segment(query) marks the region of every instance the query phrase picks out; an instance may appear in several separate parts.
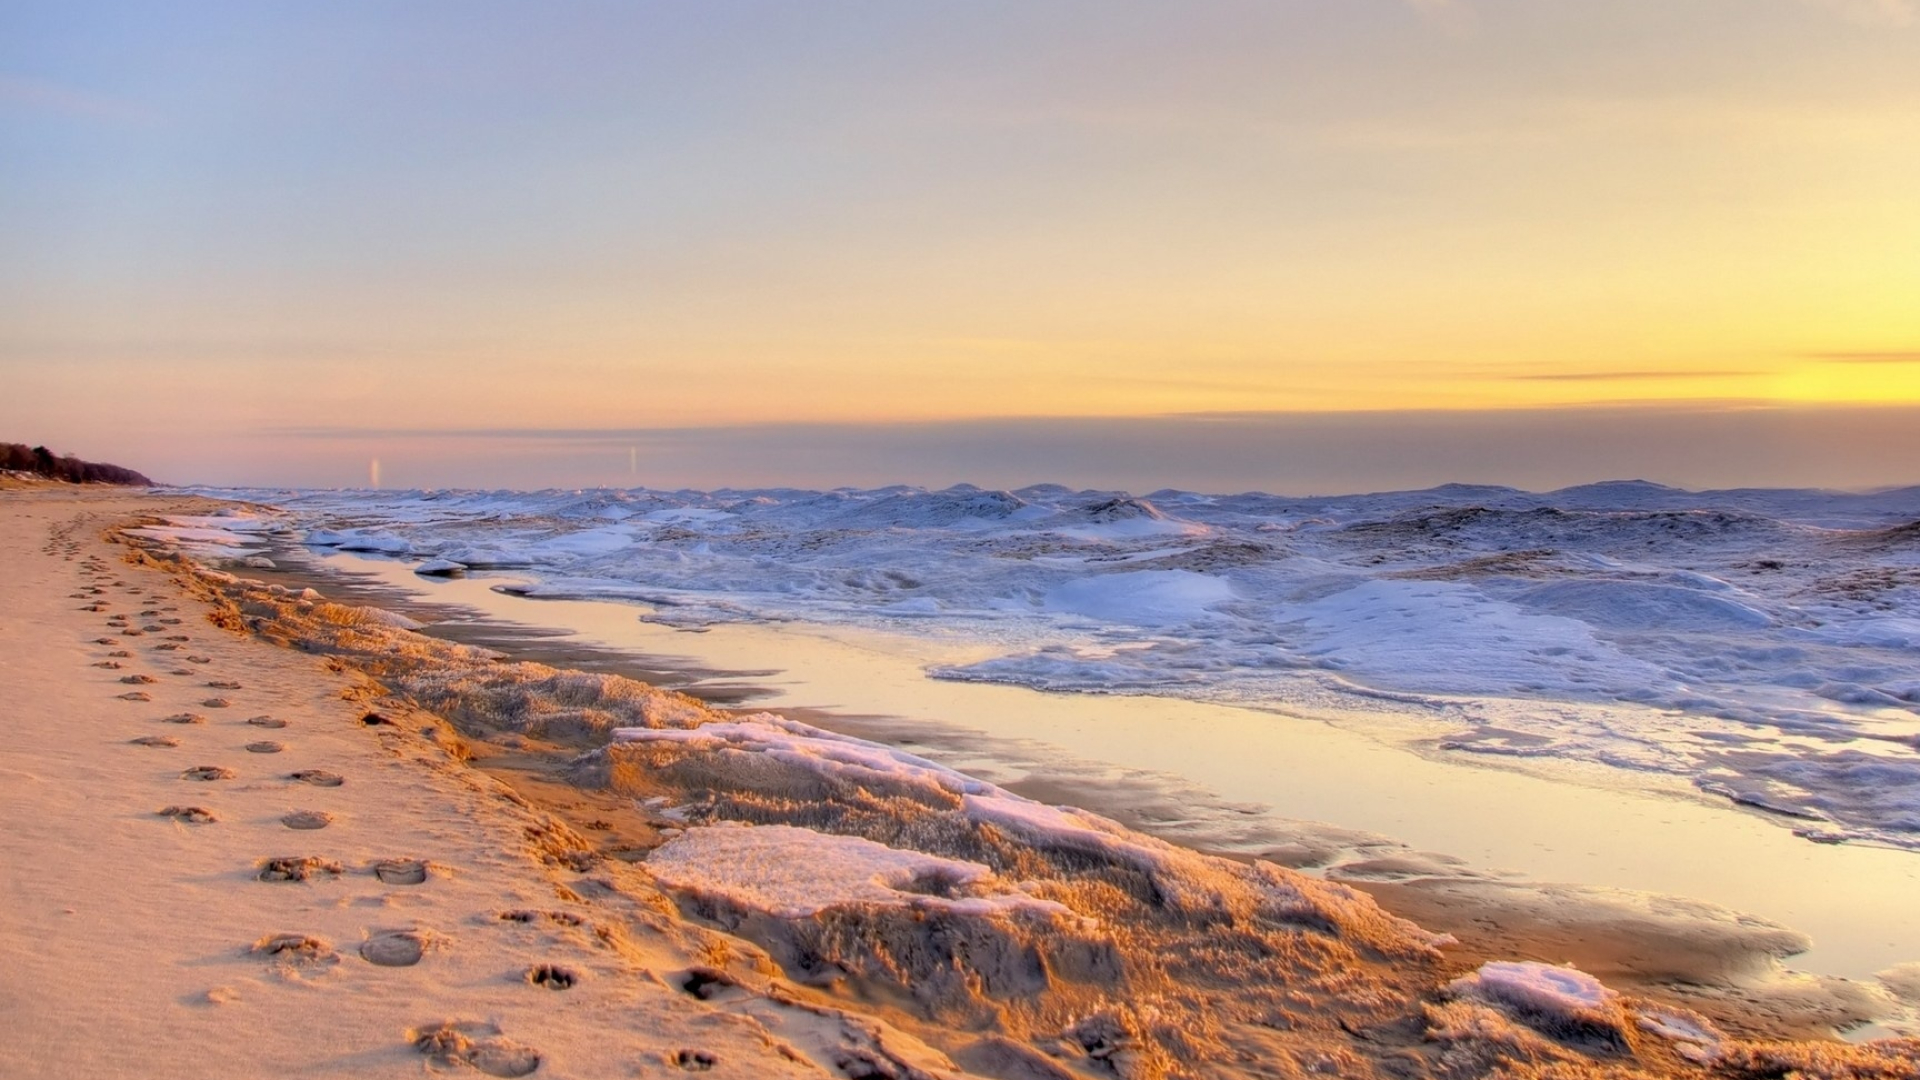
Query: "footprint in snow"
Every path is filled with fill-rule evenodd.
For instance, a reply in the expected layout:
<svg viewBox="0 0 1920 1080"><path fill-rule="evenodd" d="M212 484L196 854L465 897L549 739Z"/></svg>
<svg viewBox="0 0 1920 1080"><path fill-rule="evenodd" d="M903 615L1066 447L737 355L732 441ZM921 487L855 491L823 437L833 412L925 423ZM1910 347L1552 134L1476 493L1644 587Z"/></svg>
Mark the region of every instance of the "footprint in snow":
<svg viewBox="0 0 1920 1080"><path fill-rule="evenodd" d="M147 693L143 691L132 691L118 695L119 699L128 701L141 702L146 702L151 701L151 696Z"/></svg>
<svg viewBox="0 0 1920 1080"><path fill-rule="evenodd" d="M176 724L204 724L207 718L203 715L191 712L181 712L165 717L164 722Z"/></svg>
<svg viewBox="0 0 1920 1080"><path fill-rule="evenodd" d="M213 823L219 820L211 810L196 806L169 806L157 812L157 816L167 817L190 824L204 824Z"/></svg>
<svg viewBox="0 0 1920 1080"><path fill-rule="evenodd" d="M121 677L119 681L126 684L144 685L156 683L158 680L151 676L143 674L135 674Z"/></svg>
<svg viewBox="0 0 1920 1080"><path fill-rule="evenodd" d="M248 718L246 723L252 726L268 729L281 729L288 726L288 721L264 715Z"/></svg>
<svg viewBox="0 0 1920 1080"><path fill-rule="evenodd" d="M242 684L236 681L226 680L215 680L205 684L210 688L225 690L237 690L242 688Z"/></svg>
<svg viewBox="0 0 1920 1080"><path fill-rule="evenodd" d="M221 697L215 697L204 700L200 703L202 707L211 708L227 708L232 704L228 699Z"/></svg>
<svg viewBox="0 0 1920 1080"><path fill-rule="evenodd" d="M282 816L280 820L285 827L296 830L317 830L327 827L333 820L333 816L325 811L311 810L297 810Z"/></svg>
<svg viewBox="0 0 1920 1080"><path fill-rule="evenodd" d="M198 781L232 780L237 774L231 769L220 766L196 766L181 773L182 779Z"/></svg>
<svg viewBox="0 0 1920 1080"><path fill-rule="evenodd" d="M130 740L130 744L158 748L172 748L180 745L179 739L169 736L145 736Z"/></svg>
<svg viewBox="0 0 1920 1080"><path fill-rule="evenodd" d="M269 739L247 743L244 748L249 752L260 754L270 754L283 752L286 748L284 744Z"/></svg>

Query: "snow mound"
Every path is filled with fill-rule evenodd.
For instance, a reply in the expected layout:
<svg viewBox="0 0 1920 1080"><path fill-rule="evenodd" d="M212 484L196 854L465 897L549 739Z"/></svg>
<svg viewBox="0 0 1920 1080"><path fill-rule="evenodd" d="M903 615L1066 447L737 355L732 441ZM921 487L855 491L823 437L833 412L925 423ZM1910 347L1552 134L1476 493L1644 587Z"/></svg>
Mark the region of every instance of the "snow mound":
<svg viewBox="0 0 1920 1080"><path fill-rule="evenodd" d="M1119 497L1101 501L1080 510L1079 514L1089 521L1096 523L1107 523L1141 519L1162 520L1166 517L1158 508L1145 500L1123 497Z"/></svg>
<svg viewBox="0 0 1920 1080"><path fill-rule="evenodd" d="M1027 912L1051 916L1069 914L1065 906L1002 888L985 865L894 848L856 837L827 834L790 826L723 823L688 830L651 854L648 865L662 885L746 910L759 911L781 919L803 919L834 907L872 905L933 909L972 914Z"/></svg>
<svg viewBox="0 0 1920 1080"><path fill-rule="evenodd" d="M888 495L853 507L833 520L838 524L891 528L938 528L970 523L985 523L1006 520L1028 508L1028 502L1009 492L961 488L934 492L915 490Z"/></svg>
<svg viewBox="0 0 1920 1080"><path fill-rule="evenodd" d="M1617 994L1586 973L1570 967L1558 967L1537 962L1494 961L1449 984L1448 990L1459 998L1475 999L1499 1007L1514 1019L1549 1037L1598 1049L1625 1049L1629 1044L1628 1030L1633 1026Z"/></svg>
<svg viewBox="0 0 1920 1080"><path fill-rule="evenodd" d="M1521 962L1497 961L1486 963L1474 973L1455 980L1449 987L1456 993L1475 994L1492 1001L1539 1013L1570 1015L1607 1007L1618 995L1591 976L1572 967L1559 967L1531 961Z"/></svg>

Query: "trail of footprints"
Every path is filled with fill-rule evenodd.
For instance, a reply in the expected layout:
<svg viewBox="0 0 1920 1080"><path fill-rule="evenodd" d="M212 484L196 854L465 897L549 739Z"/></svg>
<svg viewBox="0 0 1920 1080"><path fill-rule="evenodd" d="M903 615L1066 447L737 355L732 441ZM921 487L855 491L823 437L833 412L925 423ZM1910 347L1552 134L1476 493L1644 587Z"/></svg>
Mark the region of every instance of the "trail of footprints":
<svg viewBox="0 0 1920 1080"><path fill-rule="evenodd" d="M537 1050L505 1038L496 1025L480 1022L450 1022L409 1032L410 1045L437 1064L468 1067L489 1077L525 1077L537 1071L543 1058ZM107 614L108 634L92 642L113 649L92 666L118 671L137 656L121 639L165 635L149 649L160 656L187 652L192 636L166 631L184 625L177 606L142 599L143 608L134 614ZM376 967L411 967L443 942L430 931L418 928L372 929L357 950L362 961ZM278 932L256 940L245 952L281 967L329 969L342 961L330 943L311 935ZM305 883L342 877L346 869L337 861L311 856L271 856L260 861L255 877L266 883ZM96 555L80 559L83 587L69 596L89 602L80 609L95 613L112 612L107 590L114 587L135 598L144 591L115 576L107 561ZM384 885L404 887L424 884L431 874L426 860L396 857L375 861L367 871ZM575 971L558 965L544 964L527 969L520 978L529 986L550 990L568 990L580 980ZM195 827L218 824L222 819L212 808L178 803L158 810L155 817ZM296 809L276 819L288 831L309 832L327 828L336 818L324 809ZM324 769L298 769L282 775L291 783L325 789L343 786L347 778ZM238 771L222 764L201 764L180 771L180 780L210 784L237 779ZM131 746L171 751L184 745L178 736L150 734L129 739ZM186 727L209 723L204 713L187 710L164 716L159 722ZM264 756L289 749L281 740L258 739L243 744L244 751ZM255 715L241 722L260 730L286 730L288 721L269 715ZM160 686L160 678L137 672L118 677L118 682L135 686ZM200 699L197 707L216 711L236 704L224 695ZM242 691L242 683L229 679L211 679L203 686L217 691ZM115 695L123 701L152 702L151 692L130 690ZM81 553L79 542L67 541L57 548L71 562ZM205 669L213 658L189 653L184 661ZM168 672L176 677L193 677L202 673L185 666ZM392 723L374 712L361 721L370 726ZM546 916L580 925L578 917L554 911ZM509 912L500 918L529 921L535 913Z"/></svg>

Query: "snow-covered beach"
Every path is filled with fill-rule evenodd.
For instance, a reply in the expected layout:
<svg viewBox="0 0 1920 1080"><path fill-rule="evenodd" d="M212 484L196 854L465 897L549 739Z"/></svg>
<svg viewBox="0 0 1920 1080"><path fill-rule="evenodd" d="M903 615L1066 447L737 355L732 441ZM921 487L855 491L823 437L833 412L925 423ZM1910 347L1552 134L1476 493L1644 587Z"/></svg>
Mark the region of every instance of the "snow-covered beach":
<svg viewBox="0 0 1920 1080"><path fill-rule="evenodd" d="M175 525L161 534L237 556L295 543L325 564L510 620L563 627L618 649L681 654L684 664L789 669L763 703L907 718L894 728L842 721L842 729L944 747L949 760L1090 805L1178 841L1319 867L1388 890L1459 888L1462 878L1594 886L1700 898L1813 932L1813 969L1860 978L1920 955L1920 926L1898 898L1916 886L1912 859L1875 848L1913 848L1919 651L1903 634L1915 627L1920 492L1705 491L1618 482L1540 495L1484 486L1318 499L963 488L814 492L260 492L293 515ZM1039 697L994 686L1088 692Z"/></svg>
<svg viewBox="0 0 1920 1080"><path fill-rule="evenodd" d="M1736 1060L1735 1044L1689 1004L1740 1030L1801 1030L1873 1013L1899 1023L1903 977L1762 984L1774 958L1801 945L1791 928L1652 899L1639 918L1615 904L1616 929L1663 929L1729 965L1713 989L1630 985L1624 999L1580 974L1520 961L1513 947L1560 948L1546 935L1509 928L1452 945L1390 917L1349 886L1294 874L1287 857L1218 859L1183 849L1064 805L1031 776L1029 797L956 769L943 758L778 717L726 714L615 678L514 663L413 633L413 620L272 585L271 551L295 552L317 527L270 508L185 509L154 502L128 537L179 576L172 552L191 552L228 570L181 577L245 634L321 655L377 681L393 704L450 725L473 763L600 840L561 843L556 864L625 887L624 863L699 926L718 927L767 952L767 969L836 1001L894 1001L874 1014L934 1047L925 1075L1064 1076L1252 1076L1281 1064L1379 1076L1384 1054L1474 1074L1491 1067L1585 1067L1595 1053L1656 1073ZM579 602L682 641L712 641L754 625L741 620L692 636L638 620L631 605ZM1044 694L991 683L944 680L941 685L1050 701L1141 702L1156 699ZM373 537L391 548L393 507L369 500L366 511L384 516ZM725 974L696 979L706 997L732 1000ZM1769 832L1808 851L1835 851L1768 824ZM983 1022L1006 1034L998 1041L954 1036ZM1195 710L1227 707L1182 696L1159 701ZM421 555L386 566L417 581ZM1408 1006L1428 1012L1403 1033L1396 1027ZM499 597L481 577L452 583ZM822 873L796 882L793 867L817 864ZM523 566L511 581L554 580ZM948 943L927 953L926 926Z"/></svg>
<svg viewBox="0 0 1920 1080"><path fill-rule="evenodd" d="M917 635L805 623L731 622L689 631L638 619L631 602L524 597L525 572L496 570L453 579L417 575L410 560L293 548L264 577L319 585L429 622L424 632L550 663L629 671L738 707L769 709L844 733L909 749L1047 802L1087 807L1154 835L1199 849L1302 866L1396 897L1396 904L1460 909L1424 912L1446 929L1500 906L1514 919L1603 928L1629 918L1608 890L1690 897L1712 903L1650 934L1642 911L1637 945L1609 956L1610 972L1676 971L1673 941L1757 915L1809 935L1813 947L1789 962L1803 970L1865 979L1920 950L1920 913L1904 899L1920 888L1920 861L1904 850L1865 844L1819 844L1795 834L1805 823L1742 807L1671 778L1547 760L1461 754L1440 748L1456 728L1406 704L1367 696L1363 711L1281 711L1155 696L1040 692L1005 684L933 678L927 671L970 650ZM1596 885L1542 899L1536 883Z"/></svg>

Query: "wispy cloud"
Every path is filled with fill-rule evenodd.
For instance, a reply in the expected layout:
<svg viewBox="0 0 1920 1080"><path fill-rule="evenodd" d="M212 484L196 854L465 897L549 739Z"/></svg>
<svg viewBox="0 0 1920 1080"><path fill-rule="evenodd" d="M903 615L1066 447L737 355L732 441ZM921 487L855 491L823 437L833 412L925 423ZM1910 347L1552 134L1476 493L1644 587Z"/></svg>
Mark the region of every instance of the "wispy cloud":
<svg viewBox="0 0 1920 1080"><path fill-rule="evenodd" d="M1920 363L1920 350L1890 350L1886 351L1854 351L1818 352L1803 354L1806 358L1828 363L1855 364L1895 364Z"/></svg>
<svg viewBox="0 0 1920 1080"><path fill-rule="evenodd" d="M1538 373L1509 375L1508 379L1515 381L1577 382L1601 382L1655 380L1679 380L1754 377L1771 374L1765 371L1716 369L1709 370L1596 371L1590 372Z"/></svg>

